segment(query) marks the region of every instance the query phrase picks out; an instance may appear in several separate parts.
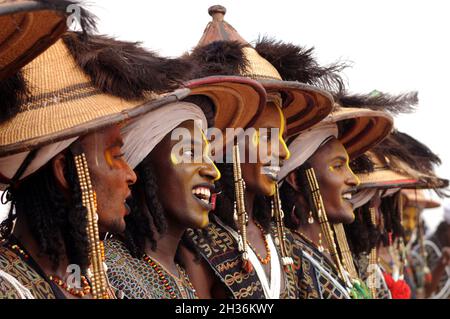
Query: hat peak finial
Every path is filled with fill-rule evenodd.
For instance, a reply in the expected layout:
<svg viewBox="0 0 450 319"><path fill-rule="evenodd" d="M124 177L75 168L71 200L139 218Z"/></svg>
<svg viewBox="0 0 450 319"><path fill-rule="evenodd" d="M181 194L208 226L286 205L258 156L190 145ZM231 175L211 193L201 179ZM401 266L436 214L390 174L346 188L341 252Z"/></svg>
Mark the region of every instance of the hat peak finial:
<svg viewBox="0 0 450 319"><path fill-rule="evenodd" d="M216 5L209 7L208 12L211 17L216 21L223 21L224 17L224 16L226 13L226 9L224 6L220 5Z"/></svg>

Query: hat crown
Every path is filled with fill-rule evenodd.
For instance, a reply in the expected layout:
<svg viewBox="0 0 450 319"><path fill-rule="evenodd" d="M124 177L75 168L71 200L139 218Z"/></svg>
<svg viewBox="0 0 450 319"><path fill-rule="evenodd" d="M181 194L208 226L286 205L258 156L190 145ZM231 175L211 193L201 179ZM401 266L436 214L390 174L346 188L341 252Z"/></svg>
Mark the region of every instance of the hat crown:
<svg viewBox="0 0 450 319"><path fill-rule="evenodd" d="M249 77L256 80L267 79L282 80L280 74L272 64L258 54L254 48L250 46L248 42L228 23L224 19L226 12L226 8L220 5L216 5L208 8L208 14L212 17L212 21L208 23L200 40L197 45L198 47L207 45L216 41L235 41L241 44L245 45L243 51L248 63L247 69L241 74L242 76Z"/></svg>

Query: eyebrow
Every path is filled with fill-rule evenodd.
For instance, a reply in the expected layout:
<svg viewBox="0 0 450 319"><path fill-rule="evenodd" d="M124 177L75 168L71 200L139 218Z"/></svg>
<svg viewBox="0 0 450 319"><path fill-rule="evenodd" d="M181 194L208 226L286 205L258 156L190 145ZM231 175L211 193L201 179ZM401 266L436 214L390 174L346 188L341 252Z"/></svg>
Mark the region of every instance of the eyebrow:
<svg viewBox="0 0 450 319"><path fill-rule="evenodd" d="M341 155L339 155L331 159L331 161L337 160L341 160L345 162L349 159L348 158Z"/></svg>

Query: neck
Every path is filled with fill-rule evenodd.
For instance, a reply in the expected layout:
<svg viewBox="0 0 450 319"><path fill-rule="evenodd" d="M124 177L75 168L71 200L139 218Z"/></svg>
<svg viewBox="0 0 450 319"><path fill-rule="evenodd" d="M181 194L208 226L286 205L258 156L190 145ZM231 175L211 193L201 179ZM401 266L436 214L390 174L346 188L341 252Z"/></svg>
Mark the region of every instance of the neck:
<svg viewBox="0 0 450 319"><path fill-rule="evenodd" d="M187 228L179 226L172 222L168 221L168 225L167 230L164 234L159 234L155 229L153 234L158 234L156 239L157 243L157 246L155 250L151 249L149 240L146 242L145 249L145 253L149 256L157 260L162 266L168 270L173 274L177 274L177 269L176 265L175 260L176 253L183 235Z"/></svg>
<svg viewBox="0 0 450 319"><path fill-rule="evenodd" d="M17 218L13 233L13 234L30 255L31 258L35 261L46 276L52 275L56 275L60 278L65 278L67 275L67 267L69 266L69 262L66 254L64 252L58 256L59 265L55 268L49 256L42 253L38 243L31 234L27 221L23 218ZM60 238L59 241L64 243L64 240Z"/></svg>
<svg viewBox="0 0 450 319"><path fill-rule="evenodd" d="M249 220L253 220L253 213L254 203L256 196L256 195L254 192L245 190L245 203L248 216Z"/></svg>

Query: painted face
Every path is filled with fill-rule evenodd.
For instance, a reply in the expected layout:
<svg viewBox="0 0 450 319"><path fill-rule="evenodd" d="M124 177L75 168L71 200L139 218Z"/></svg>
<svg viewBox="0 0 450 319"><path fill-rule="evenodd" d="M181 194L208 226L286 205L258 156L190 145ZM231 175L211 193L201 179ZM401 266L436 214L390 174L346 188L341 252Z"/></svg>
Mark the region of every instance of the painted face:
<svg viewBox="0 0 450 319"><path fill-rule="evenodd" d="M260 195L271 196L274 194L277 181L277 175L284 160L286 160L291 156L282 135L286 134L285 119L281 110L278 106L269 102L263 112L253 126L254 129L259 132L251 141L245 144L245 148L246 158L248 159L250 153L257 154L256 159L256 163L251 163L247 161L241 164L242 175L248 190ZM277 128L279 133L273 137L271 133L271 128ZM274 141L278 142L278 148L271 149ZM258 130L265 127L268 130ZM278 163L278 165L273 165L273 163ZM261 147L263 151L260 153Z"/></svg>
<svg viewBox="0 0 450 319"><path fill-rule="evenodd" d="M189 133L190 139L181 139L182 155L175 151L175 145L180 146L180 139L173 139L170 133L160 142L150 154L157 180L159 198L167 217L171 225L177 225L183 228L203 228L209 223L208 214L212 207L210 202L212 194L214 190L214 182L220 178L220 173L212 161L209 156L209 145L205 136L193 121L185 121L177 128L185 128ZM199 153L201 158L195 158ZM190 162L183 160L187 158Z"/></svg>
<svg viewBox="0 0 450 319"><path fill-rule="evenodd" d="M331 223L352 223L354 219L353 207L349 200L351 199L350 192L352 188L356 186L359 182L357 178L349 166L349 160L347 152L340 141L334 138L320 148L308 161L311 164L315 171L320 188L328 218Z"/></svg>
<svg viewBox="0 0 450 319"><path fill-rule="evenodd" d="M99 232L106 232L119 233L124 231L126 226L124 218L130 211L126 203L126 199L131 195L130 186L136 182L136 176L123 157L121 148L123 143L119 125L117 125L88 135L82 138L81 142L86 155L93 187L96 193L97 203L97 210L99 218Z"/></svg>
<svg viewBox="0 0 450 319"><path fill-rule="evenodd" d="M411 206L407 205L407 206L403 208L402 223L408 241L413 231L416 229L417 225L418 216L420 213L421 209L417 208L419 207Z"/></svg>

